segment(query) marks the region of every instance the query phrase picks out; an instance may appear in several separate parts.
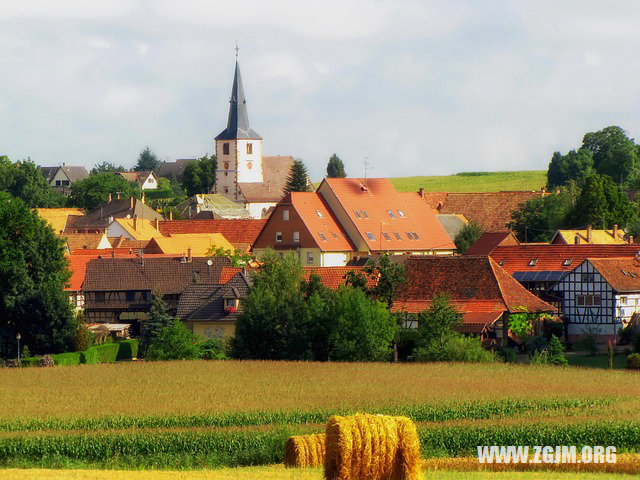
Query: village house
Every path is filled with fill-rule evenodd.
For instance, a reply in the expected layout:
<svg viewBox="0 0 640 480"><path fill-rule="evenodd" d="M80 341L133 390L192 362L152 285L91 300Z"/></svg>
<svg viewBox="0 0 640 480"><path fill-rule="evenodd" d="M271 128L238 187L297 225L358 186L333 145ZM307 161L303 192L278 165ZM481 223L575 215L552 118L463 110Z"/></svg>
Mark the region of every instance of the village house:
<svg viewBox="0 0 640 480"><path fill-rule="evenodd" d="M159 222L158 227L161 234L165 236L171 236L177 234L191 234L218 233L222 234L225 239L230 242L234 249L239 252L246 253L250 252L260 232L266 223L266 219L223 219L219 220L167 220Z"/></svg>
<svg viewBox="0 0 640 480"><path fill-rule="evenodd" d="M45 178L53 189L65 195L69 195L71 191L71 185L75 182L86 178L90 175L84 166L68 166L63 162L61 166L51 167L38 167Z"/></svg>
<svg viewBox="0 0 640 480"><path fill-rule="evenodd" d="M276 204L284 195L283 191L294 160L291 156L283 156L269 157L263 156L262 137L250 127L243 85L239 65L236 61L227 126L215 139L215 148L217 159L216 184L213 193L218 193L245 207L253 218L265 218Z"/></svg>
<svg viewBox="0 0 640 480"><path fill-rule="evenodd" d="M186 219L235 219L250 218L249 211L239 204L227 198L220 194L196 194L175 207L182 217Z"/></svg>
<svg viewBox="0 0 640 480"><path fill-rule="evenodd" d="M640 311L640 260L637 255L621 258L589 258L579 263L574 270L566 274L553 288L561 298L563 315L565 320L566 336L569 341L577 341L589 334L596 334L602 343L606 343L610 338L615 341L617 335L632 319L636 320Z"/></svg>
<svg viewBox="0 0 640 480"><path fill-rule="evenodd" d="M51 226L55 234L60 234L64 232L66 228L68 220L70 216L84 216L84 210L80 208L37 208L35 210L40 218L44 220L47 224Z"/></svg>
<svg viewBox="0 0 640 480"><path fill-rule="evenodd" d="M103 250L113 248L105 233L87 234L82 234L68 233L59 235L57 236L64 241L65 247L65 253L69 255L73 255L79 250Z"/></svg>
<svg viewBox="0 0 640 480"><path fill-rule="evenodd" d="M187 158L183 159L177 159L176 161L172 162L163 161L160 165L156 170L157 177L163 177L174 181L181 182L183 181L184 172L188 164L196 160L197 159L191 158Z"/></svg>
<svg viewBox="0 0 640 480"><path fill-rule="evenodd" d="M556 244L622 244L633 243L633 237L628 237L625 233L623 229L619 229L615 224L612 230L602 230L594 229L589 225L587 229L577 230L557 230L549 243Z"/></svg>
<svg viewBox="0 0 640 480"><path fill-rule="evenodd" d="M158 179L155 174L151 171L131 171L127 172L115 172L115 174L120 176L126 180L130 182L134 182L138 184L142 190L154 190L158 188Z"/></svg>
<svg viewBox="0 0 640 480"><path fill-rule="evenodd" d="M114 218L107 228L106 233L109 238L121 238L129 240L148 241L157 236L162 236L158 228L159 222L158 217L152 220L135 217L131 218Z"/></svg>
<svg viewBox="0 0 640 480"><path fill-rule="evenodd" d="M215 249L220 249L233 252L234 248L221 233L201 233L199 234L173 234L170 236L157 236L151 239L144 248L144 253L155 254L168 254L175 255L177 254L195 257L203 257L212 256Z"/></svg>

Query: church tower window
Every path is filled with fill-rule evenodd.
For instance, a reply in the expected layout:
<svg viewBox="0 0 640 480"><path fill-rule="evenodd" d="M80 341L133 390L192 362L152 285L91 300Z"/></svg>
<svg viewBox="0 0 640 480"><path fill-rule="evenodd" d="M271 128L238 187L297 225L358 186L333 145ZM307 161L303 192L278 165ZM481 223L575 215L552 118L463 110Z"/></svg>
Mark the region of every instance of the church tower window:
<svg viewBox="0 0 640 480"><path fill-rule="evenodd" d="M224 144L223 142L223 153L224 155L228 155L230 150L228 141L227 143L226 141Z"/></svg>
<svg viewBox="0 0 640 480"><path fill-rule="evenodd" d="M252 150L252 143L247 143L246 148L246 152L247 154L251 154L253 153Z"/></svg>

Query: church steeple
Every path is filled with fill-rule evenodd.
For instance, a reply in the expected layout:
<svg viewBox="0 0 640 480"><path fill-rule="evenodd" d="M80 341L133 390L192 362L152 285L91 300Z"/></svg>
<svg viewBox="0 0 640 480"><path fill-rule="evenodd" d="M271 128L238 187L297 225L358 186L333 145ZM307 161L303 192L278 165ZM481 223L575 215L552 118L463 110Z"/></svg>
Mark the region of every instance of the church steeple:
<svg viewBox="0 0 640 480"><path fill-rule="evenodd" d="M243 85L238 61L236 57L235 70L232 89L228 119L227 128L220 133L215 139L220 140L251 139L262 139L259 134L250 128Z"/></svg>

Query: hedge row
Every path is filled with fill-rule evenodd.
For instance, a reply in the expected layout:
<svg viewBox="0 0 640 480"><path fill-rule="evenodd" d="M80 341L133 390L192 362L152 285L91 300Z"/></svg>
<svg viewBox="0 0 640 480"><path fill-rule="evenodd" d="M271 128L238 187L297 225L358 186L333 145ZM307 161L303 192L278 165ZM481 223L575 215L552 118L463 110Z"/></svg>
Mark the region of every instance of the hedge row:
<svg viewBox="0 0 640 480"><path fill-rule="evenodd" d="M93 346L87 350L82 352L70 352L51 355L56 365L74 365L85 364L112 363L119 360L125 360L137 357L139 341L130 339L116 342ZM21 359L22 365L28 367L33 366L37 366L41 357L26 357Z"/></svg>
<svg viewBox="0 0 640 480"><path fill-rule="evenodd" d="M152 432L47 436L9 437L0 438L0 465L9 466L14 465L48 467L63 465L73 461L75 465L141 468L172 468L262 465L282 462L286 438L302 431L300 427L287 427L270 430L225 432L216 431L202 432ZM476 455L478 445L575 445L579 449L585 445L614 445L619 452L635 452L640 448L640 423L636 422L583 423L518 425L471 427L453 427L421 428L419 434L423 457Z"/></svg>
<svg viewBox="0 0 640 480"><path fill-rule="evenodd" d="M66 419L26 420L0 421L0 431L76 430L93 430L142 428L234 427L270 425L296 425L325 423L331 415L355 413L359 409L296 411L213 413L215 414L184 416L178 415L130 417L113 417ZM590 408L609 405L612 401L608 399L559 399L517 400L506 399L480 403L463 403L455 405L408 405L385 408L365 409L377 413L407 416L418 422L434 422L466 419L466 420L513 417L528 412L538 412L556 410L568 415L580 412Z"/></svg>

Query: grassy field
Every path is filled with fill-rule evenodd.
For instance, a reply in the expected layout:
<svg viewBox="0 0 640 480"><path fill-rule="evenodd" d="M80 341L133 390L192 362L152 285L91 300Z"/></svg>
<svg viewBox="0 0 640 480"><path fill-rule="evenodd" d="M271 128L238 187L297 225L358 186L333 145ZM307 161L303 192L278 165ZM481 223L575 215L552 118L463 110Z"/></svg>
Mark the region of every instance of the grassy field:
<svg viewBox="0 0 640 480"><path fill-rule="evenodd" d="M423 176L390 178L391 182L398 191L416 191L421 187L428 191L449 192L488 192L518 190L540 190L546 183L546 171L542 170L532 171L492 172L466 172L445 176Z"/></svg>

